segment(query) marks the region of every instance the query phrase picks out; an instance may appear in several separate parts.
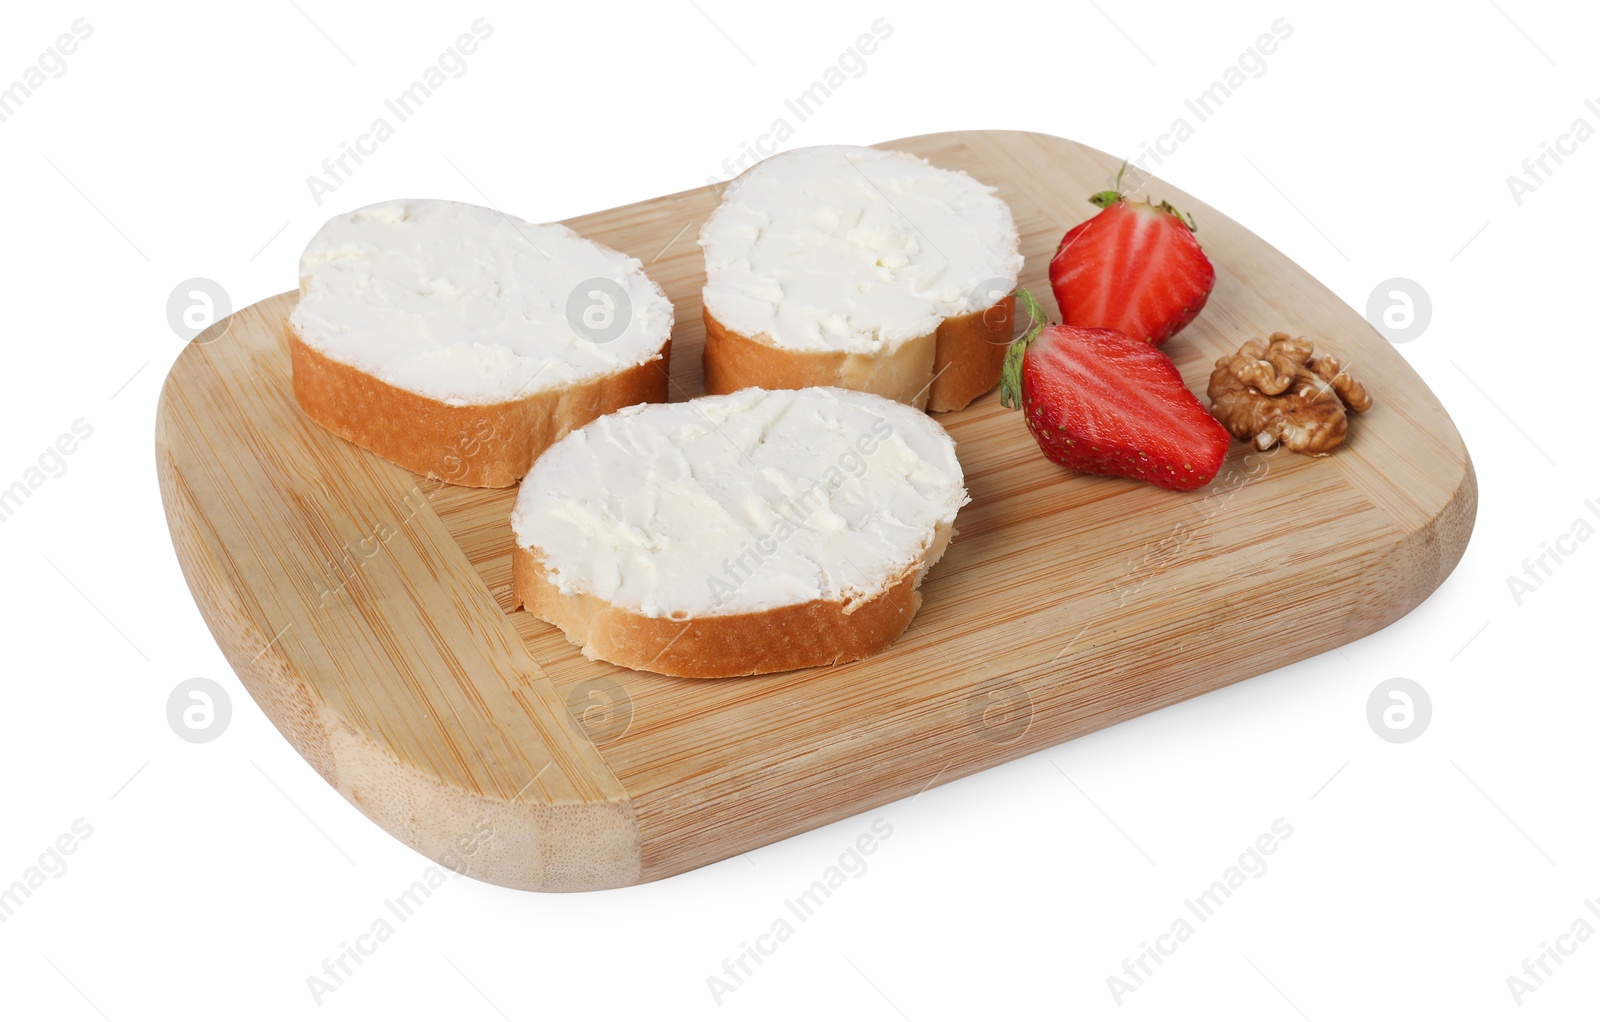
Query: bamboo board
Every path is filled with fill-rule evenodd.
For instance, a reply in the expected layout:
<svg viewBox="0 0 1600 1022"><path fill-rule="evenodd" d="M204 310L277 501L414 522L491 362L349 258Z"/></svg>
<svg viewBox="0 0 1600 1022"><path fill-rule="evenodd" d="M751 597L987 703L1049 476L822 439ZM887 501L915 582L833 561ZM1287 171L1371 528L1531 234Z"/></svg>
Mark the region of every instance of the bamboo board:
<svg viewBox="0 0 1600 1022"><path fill-rule="evenodd" d="M281 325L294 293L263 300L196 339L175 362L161 395L156 438L161 488L176 552L203 616L245 686L285 737L341 794L387 831L431 858L492 883L538 891L600 889L654 880L727 857L1347 643L1399 619L1442 582L1464 551L1476 511L1472 463L1447 413L1405 362L1362 318L1270 246L1191 196L1155 181L1148 191L1193 213L1219 276L1204 314L1164 348L1200 394L1215 358L1274 328L1304 333L1345 357L1375 394L1375 408L1353 419L1350 441L1327 460L1234 447L1216 483L1189 495L1061 470L1041 457L1018 414L1001 409L996 392L940 419L956 440L973 502L957 518L958 537L923 585L923 608L893 648L865 662L739 680L686 682L590 662L557 630L511 607L511 490L466 489L421 479L325 432L297 412ZM996 185L1016 216L1027 260L1022 283L1047 296L1046 264L1064 230L1095 212L1086 197L1108 186L1120 161L1054 136L975 130L886 142ZM567 221L578 232L645 260L678 309L671 368L673 401L702 393L699 226L718 200L710 186Z"/></svg>

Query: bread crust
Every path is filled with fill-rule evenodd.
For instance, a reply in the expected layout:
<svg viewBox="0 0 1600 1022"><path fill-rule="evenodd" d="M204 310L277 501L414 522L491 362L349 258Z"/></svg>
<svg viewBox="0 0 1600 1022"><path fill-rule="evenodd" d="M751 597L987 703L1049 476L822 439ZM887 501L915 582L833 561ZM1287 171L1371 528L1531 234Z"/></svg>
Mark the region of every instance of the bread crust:
<svg viewBox="0 0 1600 1022"><path fill-rule="evenodd" d="M512 487L544 450L569 432L604 414L642 402L665 402L668 396L671 335L666 338L654 360L570 386L537 392L524 398L500 403L455 406L393 385L348 364L332 359L305 342L286 320L284 329L290 349L294 395L304 414L331 432L413 472L459 485L494 488Z"/></svg>
<svg viewBox="0 0 1600 1022"><path fill-rule="evenodd" d="M882 651L904 632L922 602L918 587L930 562L914 565L878 595L846 612L844 601L817 600L755 612L683 618L653 618L589 594L565 595L547 579L546 567L537 549L519 546L513 551L513 587L515 602L539 618L560 628L588 657L639 670L685 678L727 678L829 665L861 659Z"/></svg>
<svg viewBox="0 0 1600 1022"><path fill-rule="evenodd" d="M998 384L1006 355L1013 338L1016 298L1010 293L985 310L945 319L937 330L935 359L933 370L934 382L930 388L927 410L936 412L960 410Z"/></svg>
<svg viewBox="0 0 1600 1022"><path fill-rule="evenodd" d="M1011 341L1016 300L1009 294L985 310L945 319L933 335L904 342L886 354L877 356L837 351L802 351L774 346L766 335L748 336L725 326L706 308L703 314L706 336L702 359L707 394L727 394L753 385L769 389L798 389L811 386L837 386L879 394L931 412L960 410L998 384L1005 354Z"/></svg>

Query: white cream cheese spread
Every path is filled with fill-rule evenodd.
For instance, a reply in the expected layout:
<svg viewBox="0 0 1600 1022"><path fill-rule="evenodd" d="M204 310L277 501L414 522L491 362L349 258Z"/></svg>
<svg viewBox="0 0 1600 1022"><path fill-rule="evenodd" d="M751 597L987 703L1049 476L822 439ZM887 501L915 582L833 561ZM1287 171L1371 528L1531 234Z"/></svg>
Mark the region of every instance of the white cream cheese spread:
<svg viewBox="0 0 1600 1022"><path fill-rule="evenodd" d="M597 419L546 449L523 480L510 522L518 545L539 552L548 580L564 594L587 594L647 616L683 618L758 611L816 600L843 601L850 607L879 594L916 564L938 560L958 509L968 501L954 443L937 421L906 405L871 394L829 387L787 391L748 390L674 403L637 405Z"/></svg>
<svg viewBox="0 0 1600 1022"><path fill-rule="evenodd" d="M853 146L821 146L790 151L768 158L731 182L698 236L706 262L705 308L725 327L784 349L881 354L908 340L932 334L944 319L986 309L1014 287L1023 264L1011 211L995 191L962 172L938 168L911 154Z"/></svg>
<svg viewBox="0 0 1600 1022"><path fill-rule="evenodd" d="M329 219L309 243L300 261L301 297L288 321L303 342L321 353L393 385L453 405L501 403L608 375L656 359L673 326L673 306L637 260L581 237L560 224L533 224L485 207L445 200L402 199L364 207Z"/></svg>

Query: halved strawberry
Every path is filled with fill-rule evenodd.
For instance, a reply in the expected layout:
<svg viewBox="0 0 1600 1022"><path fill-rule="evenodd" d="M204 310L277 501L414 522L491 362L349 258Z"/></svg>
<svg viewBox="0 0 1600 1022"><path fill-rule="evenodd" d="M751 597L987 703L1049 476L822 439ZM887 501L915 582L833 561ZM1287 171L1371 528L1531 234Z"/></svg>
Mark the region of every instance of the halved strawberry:
<svg viewBox="0 0 1600 1022"><path fill-rule="evenodd" d="M1029 430L1049 460L1078 471L1131 478L1179 491L1193 490L1213 480L1228 451L1231 435L1188 389L1173 363L1154 346L1115 330L1051 325L1031 293L1019 288L1015 294L1034 322L1008 351L1001 378L1001 399L1004 406L1023 409Z"/></svg>
<svg viewBox="0 0 1600 1022"><path fill-rule="evenodd" d="M1186 220L1166 201L1158 205L1126 199L1117 189L1096 194L1089 199L1103 212L1067 231L1049 266L1049 279L1066 326L1115 328L1136 339L1159 345L1194 319L1202 309L1215 283L1215 269L1195 239L1193 218Z"/></svg>

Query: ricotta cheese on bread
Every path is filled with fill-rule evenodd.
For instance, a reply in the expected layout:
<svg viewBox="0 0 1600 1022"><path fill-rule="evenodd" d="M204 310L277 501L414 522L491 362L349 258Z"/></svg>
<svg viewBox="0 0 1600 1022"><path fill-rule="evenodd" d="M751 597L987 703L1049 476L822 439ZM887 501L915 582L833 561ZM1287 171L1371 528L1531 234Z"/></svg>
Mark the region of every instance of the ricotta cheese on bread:
<svg viewBox="0 0 1600 1022"><path fill-rule="evenodd" d="M835 385L864 390L934 410L958 409L996 385L1012 328L1014 289L1023 263L1012 213L996 191L963 172L940 168L908 153L855 146L819 146L779 153L732 180L698 236L707 267L702 306L708 334L703 358L708 392L725 393L747 386L782 387Z"/></svg>
<svg viewBox="0 0 1600 1022"><path fill-rule="evenodd" d="M646 275L640 262L556 224L533 224L485 207L445 200L403 199L372 205L333 217L314 236L299 261L300 297L287 322L296 397L305 413L328 429L412 471L468 486L510 486L525 472L539 452L570 430L605 413L640 401L665 401L673 308L661 289Z"/></svg>
<svg viewBox="0 0 1600 1022"><path fill-rule="evenodd" d="M754 388L667 404L638 405L597 419L549 447L524 478L512 513L514 594L519 605L558 627L591 658L678 677L727 677L831 664L870 656L902 634L920 604L919 586L950 540L957 511L968 501L954 443L938 422L904 403L838 387L772 391Z"/></svg>

